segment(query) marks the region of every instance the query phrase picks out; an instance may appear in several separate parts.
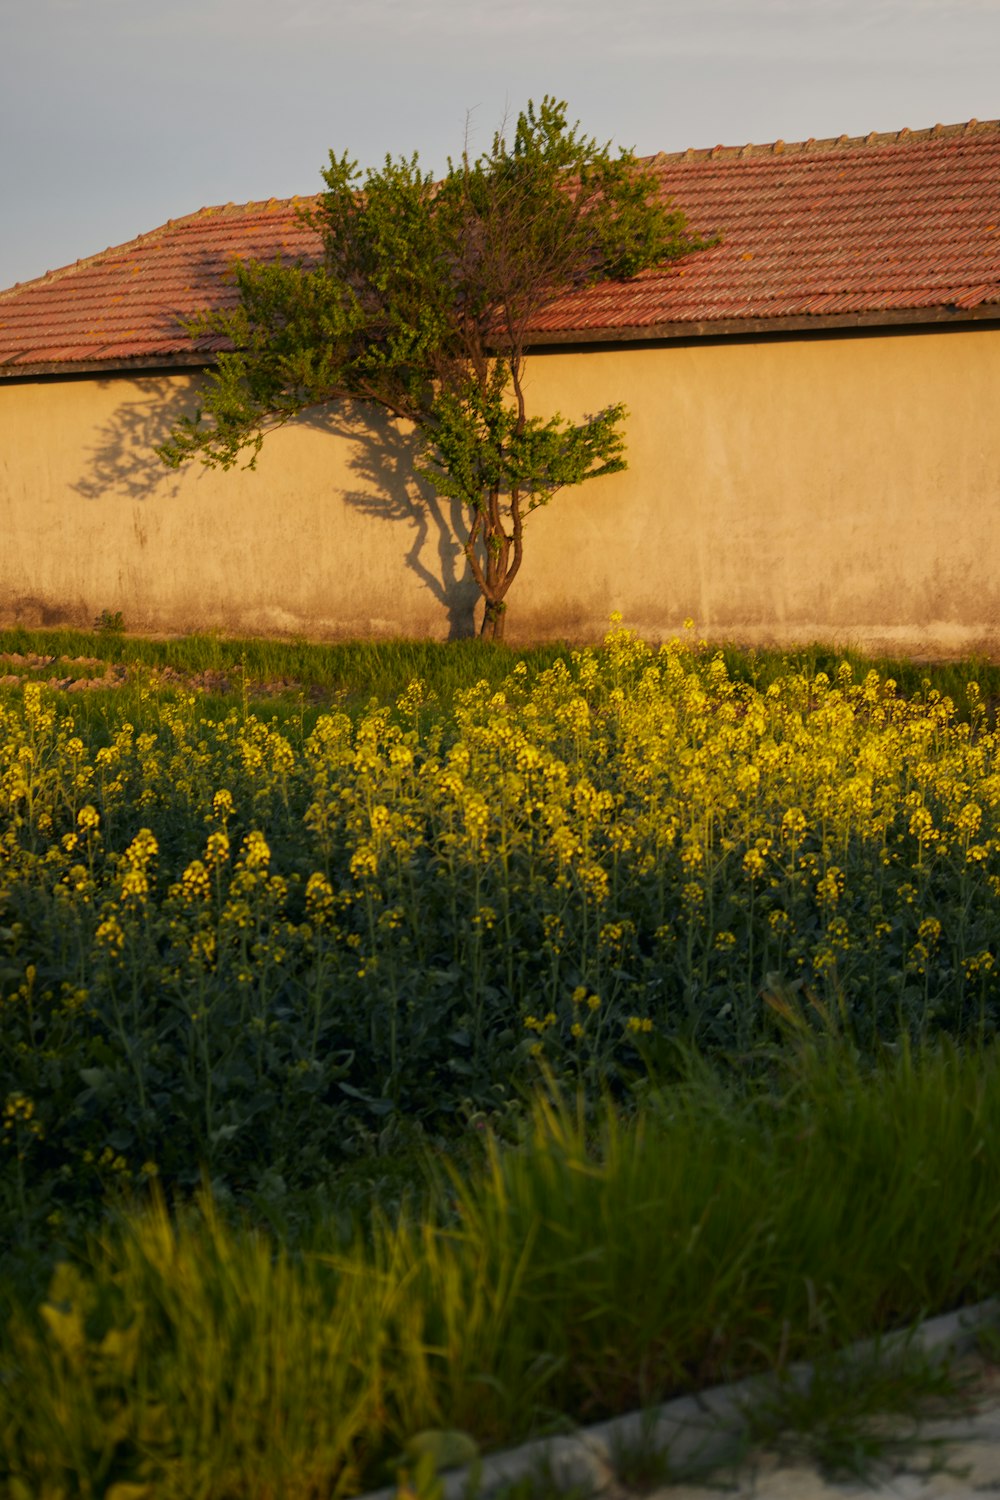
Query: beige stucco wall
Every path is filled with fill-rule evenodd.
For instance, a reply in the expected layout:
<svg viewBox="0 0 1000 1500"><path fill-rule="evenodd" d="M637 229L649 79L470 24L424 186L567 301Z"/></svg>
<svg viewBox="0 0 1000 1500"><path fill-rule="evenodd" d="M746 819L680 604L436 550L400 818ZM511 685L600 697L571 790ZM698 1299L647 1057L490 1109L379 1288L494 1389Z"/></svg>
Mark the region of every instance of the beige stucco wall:
<svg viewBox="0 0 1000 1500"><path fill-rule="evenodd" d="M818 639L931 654L1000 649L1000 330L974 328L940 333L649 346L537 355L528 367L531 407L576 416L622 399L628 407L629 471L564 492L528 521L525 565L509 596L509 638L598 638L612 609L652 640L674 634L688 615L709 638L786 643ZM0 622L89 624L101 610L121 611L129 629L336 636L465 633L477 597L452 530L452 506L429 497L411 480L407 443L388 425L368 429L344 413L297 424L267 437L256 471L165 470L150 453L176 416L193 405L197 376L0 382Z"/></svg>

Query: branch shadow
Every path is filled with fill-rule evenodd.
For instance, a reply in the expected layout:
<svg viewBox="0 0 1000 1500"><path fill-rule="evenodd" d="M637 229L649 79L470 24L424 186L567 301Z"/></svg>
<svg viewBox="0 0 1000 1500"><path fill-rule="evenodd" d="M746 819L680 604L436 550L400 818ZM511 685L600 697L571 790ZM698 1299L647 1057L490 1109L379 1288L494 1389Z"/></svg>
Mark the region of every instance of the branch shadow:
<svg viewBox="0 0 1000 1500"><path fill-rule="evenodd" d="M344 501L365 515L409 526L413 534L402 558L447 614L448 639L468 638L476 633L475 609L480 597L460 541L465 520L461 503L443 499L414 470L415 442L390 416L373 409L345 403L304 413L298 422L347 445L349 470L357 476L357 486L341 491ZM198 403L197 390L179 388L173 375L134 377L127 396L97 431L87 452L86 469L70 488L85 501L97 502L111 495L143 503L174 498L180 490L181 475L163 464L155 452L182 415L192 415ZM113 381L98 381L99 388L112 385Z"/></svg>
<svg viewBox="0 0 1000 1500"><path fill-rule="evenodd" d="M128 398L120 403L110 418L96 431L93 446L87 450L88 459L86 471L69 487L87 501L101 501L110 493L139 502L175 498L180 485L179 475L165 466L155 452L156 447L166 441L173 426L182 415L192 415L197 403L195 391L178 389L175 376L135 376ZM119 382L110 379L99 379L95 382L99 391Z"/></svg>
<svg viewBox="0 0 1000 1500"><path fill-rule="evenodd" d="M351 403L312 411L299 420L350 445L349 467L358 477L359 487L343 491L343 499L362 514L409 525L413 535L405 554L405 562L448 614L448 640L468 638L476 634L475 608L481 599L460 539L467 528L463 503L439 496L431 483L415 472L416 441L414 435L386 413ZM428 549L437 557L434 568L424 560Z"/></svg>

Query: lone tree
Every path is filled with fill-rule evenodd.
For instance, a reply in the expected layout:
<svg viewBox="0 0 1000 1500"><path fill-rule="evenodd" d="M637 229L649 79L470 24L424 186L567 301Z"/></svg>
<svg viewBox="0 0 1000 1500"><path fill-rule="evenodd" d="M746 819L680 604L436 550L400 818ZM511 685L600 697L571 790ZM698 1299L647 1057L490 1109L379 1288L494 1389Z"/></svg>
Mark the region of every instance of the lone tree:
<svg viewBox="0 0 1000 1500"><path fill-rule="evenodd" d="M617 156L567 123L566 105L548 96L519 115L511 144L500 131L478 160L449 161L443 181L421 171L416 154L360 175L356 162L331 154L322 196L302 215L322 241L318 264L237 262L232 269L240 299L234 310L202 314L187 325L191 334L222 334L233 352L220 353L200 410L177 424L158 455L174 468L196 454L206 465L230 468L245 453L252 469L266 432L318 404L346 400L373 404L415 430L417 470L441 495L461 502L468 523L460 542L486 606L481 635L502 639L507 595L522 563L525 517L560 488L624 469L623 405L612 405L576 424L556 415L528 415L523 376L533 319L552 298L605 279L628 279L647 267L680 257L708 243L687 230L684 214L660 201L655 176L626 151Z"/></svg>

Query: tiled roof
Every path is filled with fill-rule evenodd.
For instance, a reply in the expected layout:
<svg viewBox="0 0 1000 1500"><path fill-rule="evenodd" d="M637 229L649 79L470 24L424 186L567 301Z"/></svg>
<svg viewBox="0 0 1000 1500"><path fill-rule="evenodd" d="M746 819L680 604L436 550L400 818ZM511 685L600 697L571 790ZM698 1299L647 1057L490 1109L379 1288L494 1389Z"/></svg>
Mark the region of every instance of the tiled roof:
<svg viewBox="0 0 1000 1500"><path fill-rule="evenodd" d="M666 195L685 211L694 229L722 232L721 245L623 283L605 283L552 302L536 320L537 343L623 338L1000 315L1000 121L854 138L691 151L649 159ZM278 255L312 259L318 242L298 217L304 200L291 199L203 209L129 242L0 293L0 372L201 361L219 348L218 341L191 342L178 321L200 309L228 305L235 294L224 273L235 256L268 260Z"/></svg>

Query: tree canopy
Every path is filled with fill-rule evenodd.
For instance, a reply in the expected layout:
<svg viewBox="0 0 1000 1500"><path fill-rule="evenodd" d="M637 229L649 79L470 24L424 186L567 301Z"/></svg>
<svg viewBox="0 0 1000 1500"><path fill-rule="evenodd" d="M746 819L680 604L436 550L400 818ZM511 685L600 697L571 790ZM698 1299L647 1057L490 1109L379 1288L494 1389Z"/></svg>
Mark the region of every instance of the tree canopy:
<svg viewBox="0 0 1000 1500"><path fill-rule="evenodd" d="M370 403L414 428L417 469L442 495L461 502L467 522L461 544L485 604L483 635L501 638L508 592L522 564L525 517L564 487L624 469L624 406L614 403L576 423L556 413L528 414L523 376L534 318L555 297L606 279L624 279L709 243L688 230L683 213L661 200L655 175L626 150L617 155L567 122L567 105L548 96L519 114L511 139L498 130L489 149L473 160L466 149L439 180L421 169L416 153L362 173L350 157L330 155L323 194L303 214L322 247L316 263L234 263L238 301L234 309L201 314L188 325L193 334L221 334L229 347L219 357L198 412L177 424L159 456L175 467L194 455L210 466L232 467L243 455L252 468L266 432L313 406L347 400Z"/></svg>

